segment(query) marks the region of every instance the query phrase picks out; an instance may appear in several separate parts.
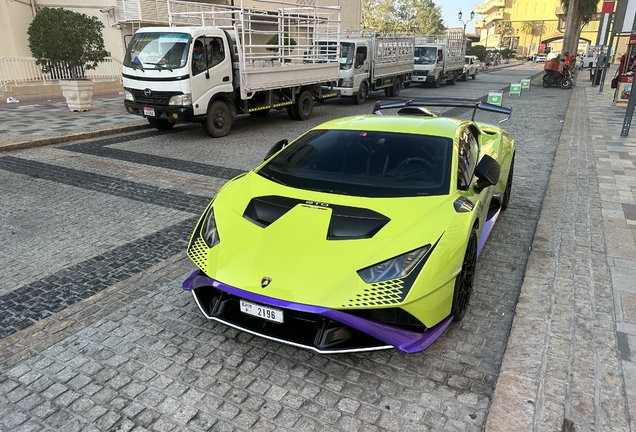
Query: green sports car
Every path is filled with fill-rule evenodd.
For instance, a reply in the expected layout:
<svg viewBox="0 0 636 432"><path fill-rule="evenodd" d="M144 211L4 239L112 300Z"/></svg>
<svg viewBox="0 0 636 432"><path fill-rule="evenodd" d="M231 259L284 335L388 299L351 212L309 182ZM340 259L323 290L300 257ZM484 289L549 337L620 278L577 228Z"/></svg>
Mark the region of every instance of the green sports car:
<svg viewBox="0 0 636 432"><path fill-rule="evenodd" d="M436 116L424 106L443 106L473 109L473 120L478 109L510 115L512 110L473 99L429 98L375 105L373 114L336 119L315 127L292 142L282 141L273 146L262 165L229 181L206 208L193 233L186 253L198 268L182 285L191 292L202 313L208 318L269 339L323 353L367 351L394 347L409 353L426 350L453 320L462 320L467 310L473 284L476 260L501 210L506 208L510 199L515 149L513 140L499 127L470 120Z"/></svg>

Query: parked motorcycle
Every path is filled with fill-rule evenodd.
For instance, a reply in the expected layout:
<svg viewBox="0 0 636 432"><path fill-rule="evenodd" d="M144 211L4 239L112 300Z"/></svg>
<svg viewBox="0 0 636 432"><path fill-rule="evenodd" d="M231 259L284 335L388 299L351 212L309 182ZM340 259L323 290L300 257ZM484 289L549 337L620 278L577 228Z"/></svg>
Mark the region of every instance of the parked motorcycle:
<svg viewBox="0 0 636 432"><path fill-rule="evenodd" d="M564 69L559 71L555 70L546 70L542 81L544 89L554 85L559 87L563 89L570 89L573 83L571 73L569 69Z"/></svg>

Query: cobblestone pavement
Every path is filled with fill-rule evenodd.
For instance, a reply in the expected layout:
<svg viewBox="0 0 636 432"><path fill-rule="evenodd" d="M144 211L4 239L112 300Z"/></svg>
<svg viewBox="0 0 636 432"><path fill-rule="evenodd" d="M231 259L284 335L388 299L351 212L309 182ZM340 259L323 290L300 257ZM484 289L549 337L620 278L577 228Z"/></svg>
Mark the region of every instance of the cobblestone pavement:
<svg viewBox="0 0 636 432"><path fill-rule="evenodd" d="M318 108L308 122L291 122L278 112L265 119L239 120L230 136L210 141L198 127L179 127L168 133L149 131L84 142L7 153L0 157L0 179L13 189L2 191L4 227L0 227L0 262L12 279L0 284L1 327L4 339L0 339L0 430L322 430L480 430L484 428L548 180L570 92L534 87L519 98L504 98L504 104L515 103L513 118L503 125L516 140L517 152L513 197L479 259L474 295L464 322L452 324L447 333L425 352L410 356L395 350L351 355L323 356L260 339L203 319L189 294L180 290L180 284L194 267L181 252L196 218L210 196L233 174L253 167L282 132L289 138L331 117L369 111L371 102L360 108L336 99ZM478 75L477 81L434 89L410 88L403 96L443 94L477 97L539 72L538 66ZM499 117L486 115L484 120L495 122Z"/></svg>
<svg viewBox="0 0 636 432"><path fill-rule="evenodd" d="M503 361L487 422L487 431L527 430L542 431L629 431L634 424L629 415L636 416L636 372L634 351L636 347L636 211L636 169L636 132L632 128L631 137L619 137L626 110L612 106L612 91L607 85L603 93L585 83L578 83L574 88L559 144L517 307L509 341Z"/></svg>

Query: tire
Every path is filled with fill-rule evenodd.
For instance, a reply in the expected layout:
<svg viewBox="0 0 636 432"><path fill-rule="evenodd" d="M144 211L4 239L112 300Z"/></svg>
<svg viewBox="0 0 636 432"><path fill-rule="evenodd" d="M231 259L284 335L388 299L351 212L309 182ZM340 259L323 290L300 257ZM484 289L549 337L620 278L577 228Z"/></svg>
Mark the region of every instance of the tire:
<svg viewBox="0 0 636 432"><path fill-rule="evenodd" d="M215 101L209 106L206 119L201 123L205 133L211 137L217 138L225 136L229 133L233 120L231 111L228 105L224 101L219 100Z"/></svg>
<svg viewBox="0 0 636 432"><path fill-rule="evenodd" d="M476 70L472 75L471 79L472 78L474 81L476 78L476 76L478 72Z"/></svg>
<svg viewBox="0 0 636 432"><path fill-rule="evenodd" d="M313 111L313 97L309 91L306 90L302 92L301 91L300 95L293 106L294 114L297 120L303 121L309 119Z"/></svg>
<svg viewBox="0 0 636 432"><path fill-rule="evenodd" d="M542 84L544 88L547 88L551 86L551 83L548 77L543 77Z"/></svg>
<svg viewBox="0 0 636 432"><path fill-rule="evenodd" d="M435 81L434 80L433 87L435 88L439 88L441 84L443 78L441 73L440 73Z"/></svg>
<svg viewBox="0 0 636 432"><path fill-rule="evenodd" d="M390 96L391 88L387 88L389 87L385 88L384 87L384 92L385 96L389 97Z"/></svg>
<svg viewBox="0 0 636 432"><path fill-rule="evenodd" d="M506 184L506 186L502 200L501 206L501 210L504 211L508 208L511 195L513 178L514 168L514 155L511 163L508 178Z"/></svg>
<svg viewBox="0 0 636 432"><path fill-rule="evenodd" d="M446 81L447 84L450 85L455 85L457 80L457 73L455 72L454 71L451 79Z"/></svg>
<svg viewBox="0 0 636 432"><path fill-rule="evenodd" d="M173 128L175 124L175 123L168 121L168 120L152 118L147 118L147 119L151 127L152 127L159 130L169 130Z"/></svg>
<svg viewBox="0 0 636 432"><path fill-rule="evenodd" d="M477 234L473 228L468 240L465 254L460 272L456 277L455 288L453 294L453 301L451 309L451 314L454 321L459 321L465 317L473 287L475 272L477 253Z"/></svg>
<svg viewBox="0 0 636 432"><path fill-rule="evenodd" d="M354 97L353 99L355 104L359 105L363 104L366 100L368 91L366 82L363 81L360 85L357 93Z"/></svg>
<svg viewBox="0 0 636 432"><path fill-rule="evenodd" d="M467 82L468 76L468 72L465 72L462 76L461 80L465 82L466 80Z"/></svg>
<svg viewBox="0 0 636 432"><path fill-rule="evenodd" d="M295 110L293 105L290 105L286 106L287 113L290 119L294 120L298 120L297 116L296 118Z"/></svg>
<svg viewBox="0 0 636 432"><path fill-rule="evenodd" d="M566 78L562 80L560 84L560 88L565 89L570 89L572 86L572 80L568 78Z"/></svg>
<svg viewBox="0 0 636 432"><path fill-rule="evenodd" d="M268 114L270 110L269 107L268 109L260 110L252 112L249 114L253 117L258 118L266 117Z"/></svg>
<svg viewBox="0 0 636 432"><path fill-rule="evenodd" d="M392 86L388 88L387 89L389 93L388 96L394 97L398 97L400 93L402 83L400 78L396 78L394 81Z"/></svg>

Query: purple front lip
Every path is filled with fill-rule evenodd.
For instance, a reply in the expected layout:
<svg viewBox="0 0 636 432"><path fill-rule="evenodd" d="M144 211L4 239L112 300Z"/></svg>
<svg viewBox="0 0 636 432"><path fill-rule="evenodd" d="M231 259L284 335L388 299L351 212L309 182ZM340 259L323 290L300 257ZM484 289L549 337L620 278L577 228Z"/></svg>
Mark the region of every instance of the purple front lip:
<svg viewBox="0 0 636 432"><path fill-rule="evenodd" d="M263 304L277 307L320 315L349 326L407 353L413 353L425 350L440 336L453 319L448 317L424 333L419 333L376 322L360 317L354 316L342 311L316 306L308 305L281 300L253 293L232 287L202 275L196 270L183 282L183 289L189 291L206 286L210 286L236 296Z"/></svg>

